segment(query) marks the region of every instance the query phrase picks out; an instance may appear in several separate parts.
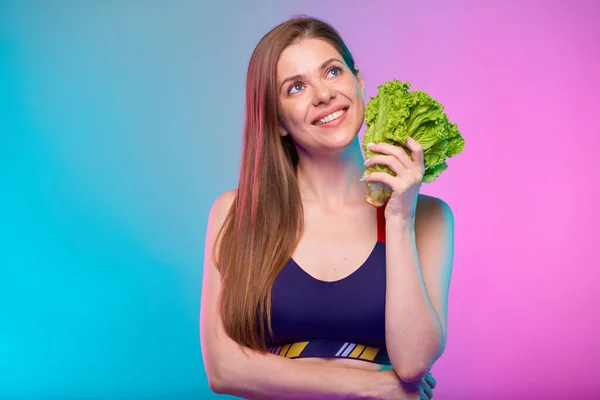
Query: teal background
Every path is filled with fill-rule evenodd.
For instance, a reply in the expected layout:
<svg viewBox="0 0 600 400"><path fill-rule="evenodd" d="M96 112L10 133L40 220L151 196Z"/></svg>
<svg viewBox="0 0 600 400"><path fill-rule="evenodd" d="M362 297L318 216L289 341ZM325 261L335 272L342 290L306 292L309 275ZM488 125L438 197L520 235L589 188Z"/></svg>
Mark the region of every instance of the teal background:
<svg viewBox="0 0 600 400"><path fill-rule="evenodd" d="M600 144L600 128L596 121L600 63L600 3L594 0L483 1L479 0L326 1L58 0L0 0L0 400L204 399L217 397L209 391L202 361L198 327L206 222L210 205L219 194L236 186L243 118L246 67L254 46L270 28L296 14L304 13L326 19L342 33L365 79L367 96L376 95L377 85L395 77L439 99L466 139L465 149L435 183L423 186L421 192L444 199L453 208L456 224L455 260L450 292L447 348L431 372L438 381L434 399L600 398L596 367L600 354L598 238L600 189L594 164Z"/></svg>
<svg viewBox="0 0 600 400"><path fill-rule="evenodd" d="M214 39L222 25L207 3L194 2L90 1L0 2L0 174L1 181L0 218L0 305L0 399L105 399L204 398L210 395L204 373L199 345L198 324L204 233L208 207L218 191L235 184L244 60L251 48L232 53ZM236 81L238 93L234 97L219 88L221 80ZM255 26L255 39L265 26Z"/></svg>

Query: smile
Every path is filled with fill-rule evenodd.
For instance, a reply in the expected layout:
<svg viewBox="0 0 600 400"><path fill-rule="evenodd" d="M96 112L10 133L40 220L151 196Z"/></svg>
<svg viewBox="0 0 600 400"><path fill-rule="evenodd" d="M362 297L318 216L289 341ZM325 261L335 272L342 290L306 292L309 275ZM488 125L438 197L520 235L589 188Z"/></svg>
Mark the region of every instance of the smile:
<svg viewBox="0 0 600 400"><path fill-rule="evenodd" d="M348 108L344 108L334 112L317 121L312 124L316 126L317 126L326 124L336 120L346 113L347 109Z"/></svg>

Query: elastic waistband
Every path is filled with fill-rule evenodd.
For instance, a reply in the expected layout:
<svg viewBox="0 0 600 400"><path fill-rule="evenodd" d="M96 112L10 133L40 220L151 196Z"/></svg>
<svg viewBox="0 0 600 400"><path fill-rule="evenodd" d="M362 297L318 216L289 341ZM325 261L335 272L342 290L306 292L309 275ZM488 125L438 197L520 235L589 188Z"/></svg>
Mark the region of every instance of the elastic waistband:
<svg viewBox="0 0 600 400"><path fill-rule="evenodd" d="M360 344L335 340L323 339L315 339L313 340L269 346L267 349L269 353L289 358L303 358L312 357L335 358L357 359L371 362L382 365L390 365L389 357L385 348L372 347Z"/></svg>

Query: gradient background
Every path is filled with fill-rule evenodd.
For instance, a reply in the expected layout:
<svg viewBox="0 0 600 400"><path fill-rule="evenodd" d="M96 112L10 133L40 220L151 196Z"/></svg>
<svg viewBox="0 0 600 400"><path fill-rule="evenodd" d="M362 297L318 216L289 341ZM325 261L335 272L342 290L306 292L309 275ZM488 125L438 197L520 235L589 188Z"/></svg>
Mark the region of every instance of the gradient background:
<svg viewBox="0 0 600 400"><path fill-rule="evenodd" d="M600 247L596 228L600 221L598 179L594 167L600 143L599 104L600 3L596 1L393 1L351 4L347 1L218 1L0 1L0 399L193 399L216 397L209 391L202 363L198 326L204 238L209 206L220 193L236 186L243 112L245 71L253 47L270 28L295 14L305 13L331 21L347 42L366 80L368 97L376 94L376 85L397 77L438 98L467 141L464 152L452 160L440 179L421 191L445 199L456 217L456 249L449 305L449 333L447 349L432 371L438 382L435 399L600 398L600 386L595 365L599 355Z"/></svg>

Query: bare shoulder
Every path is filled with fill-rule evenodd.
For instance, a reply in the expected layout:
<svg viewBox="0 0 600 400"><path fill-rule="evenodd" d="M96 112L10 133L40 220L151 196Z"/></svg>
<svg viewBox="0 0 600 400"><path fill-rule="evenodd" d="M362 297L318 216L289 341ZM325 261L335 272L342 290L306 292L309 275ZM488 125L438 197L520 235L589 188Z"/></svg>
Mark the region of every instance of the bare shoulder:
<svg viewBox="0 0 600 400"><path fill-rule="evenodd" d="M415 227L429 227L432 225L440 225L447 227L452 226L453 222L453 213L451 207L442 199L437 197L421 194L419 194L417 205L415 220Z"/></svg>
<svg viewBox="0 0 600 400"><path fill-rule="evenodd" d="M228 190L220 194L215 200L210 210L221 211L224 209L228 211L232 204L234 200L237 193L237 189L231 189L233 190Z"/></svg>
<svg viewBox="0 0 600 400"><path fill-rule="evenodd" d="M212 258L212 252L216 239L218 233L224 223L228 213L234 201L237 192L234 188L233 190L229 190L222 193L216 198L210 208L206 230L206 240L205 255Z"/></svg>
<svg viewBox="0 0 600 400"><path fill-rule="evenodd" d="M209 230L213 230L211 228L219 229L231 207L237 193L237 189L233 189L224 192L219 195L214 201L210 209L209 216Z"/></svg>
<svg viewBox="0 0 600 400"><path fill-rule="evenodd" d="M449 205L443 200L437 197L422 195L418 200L414 227L417 247L422 268L439 277L448 275L451 269L454 247L454 218L453 213Z"/></svg>

